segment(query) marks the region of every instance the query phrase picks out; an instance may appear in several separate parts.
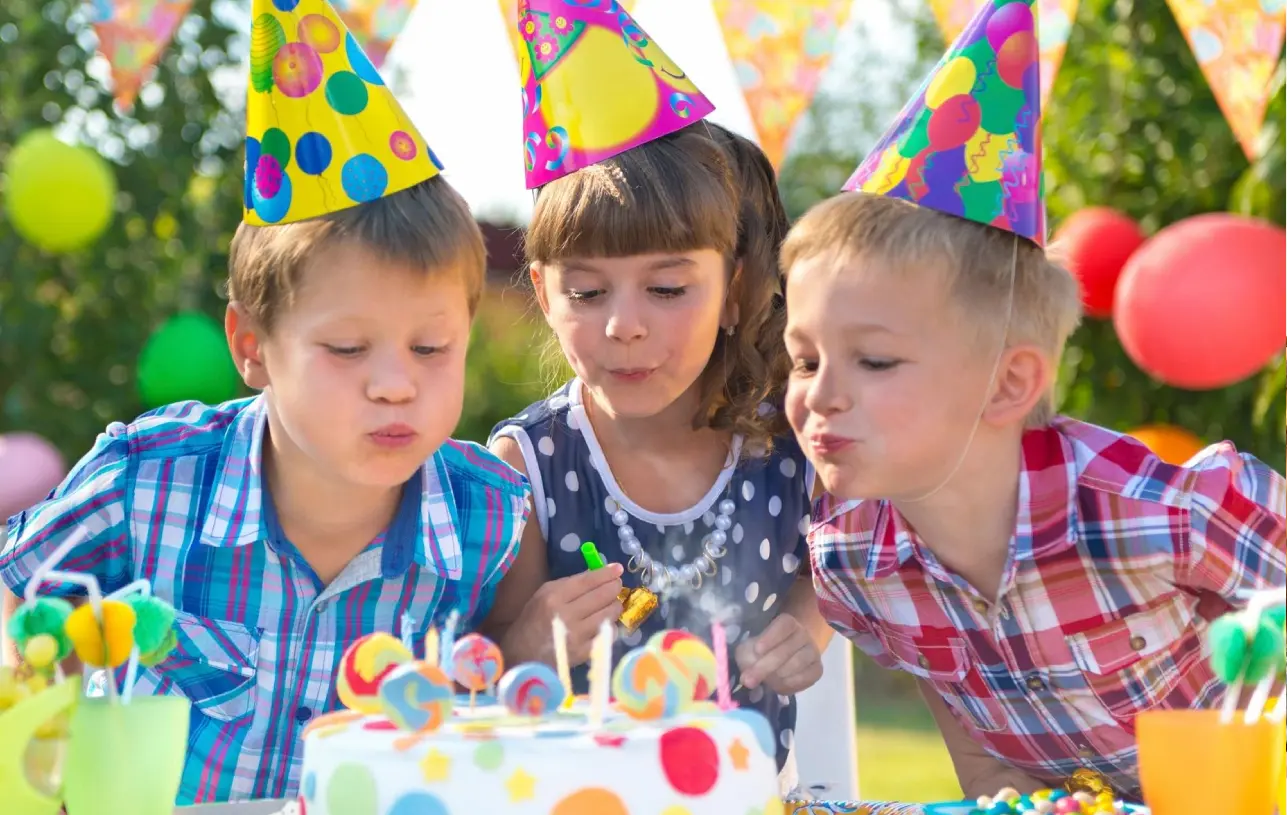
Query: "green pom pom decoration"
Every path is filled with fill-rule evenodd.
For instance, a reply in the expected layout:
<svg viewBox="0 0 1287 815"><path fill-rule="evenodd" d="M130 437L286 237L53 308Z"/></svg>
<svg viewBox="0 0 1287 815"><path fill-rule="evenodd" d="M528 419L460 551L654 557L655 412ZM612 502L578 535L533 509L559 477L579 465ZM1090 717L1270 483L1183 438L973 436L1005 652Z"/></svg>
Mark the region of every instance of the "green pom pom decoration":
<svg viewBox="0 0 1287 815"><path fill-rule="evenodd" d="M1284 659L1284 632L1262 616L1251 641L1244 681L1249 683L1256 682L1281 672Z"/></svg>
<svg viewBox="0 0 1287 815"><path fill-rule="evenodd" d="M167 637L172 637L175 617L175 611L170 604L157 597L138 595L132 595L122 599L135 611L136 621L134 631L135 643L141 655L153 653L166 641Z"/></svg>
<svg viewBox="0 0 1287 815"><path fill-rule="evenodd" d="M25 649L27 642L34 637L44 634L51 636L57 644L56 662L65 659L72 651L71 640L67 637L64 627L65 623L73 608L70 603L59 598L39 598L34 601L22 604L14 613L8 624L8 632L20 652Z"/></svg>
<svg viewBox="0 0 1287 815"><path fill-rule="evenodd" d="M165 637L155 649L140 654L139 663L145 667L154 667L165 659L177 644L177 636L176 631L172 628L166 632Z"/></svg>
<svg viewBox="0 0 1287 815"><path fill-rule="evenodd" d="M1208 631L1208 638L1210 649L1210 664L1215 675L1226 685L1239 681L1246 658L1248 643L1241 619L1235 614L1227 614L1212 621Z"/></svg>
<svg viewBox="0 0 1287 815"><path fill-rule="evenodd" d="M1277 605L1269 608L1264 611L1262 618L1274 625L1279 631L1283 631L1287 626L1287 605Z"/></svg>

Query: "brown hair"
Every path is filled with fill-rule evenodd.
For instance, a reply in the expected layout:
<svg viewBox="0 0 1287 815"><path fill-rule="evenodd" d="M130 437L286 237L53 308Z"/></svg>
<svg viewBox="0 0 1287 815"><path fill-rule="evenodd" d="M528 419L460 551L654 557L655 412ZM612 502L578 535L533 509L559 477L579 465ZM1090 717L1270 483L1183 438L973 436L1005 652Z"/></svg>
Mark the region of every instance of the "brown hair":
<svg viewBox="0 0 1287 815"><path fill-rule="evenodd" d="M475 311L484 284L486 256L482 235L463 198L440 175L413 186L382 198L307 221L274 226L254 226L241 223L230 245L229 293L265 331L271 331L282 311L290 306L302 280L305 267L312 258L343 242L355 241L387 261L402 264L434 273L450 270L464 276L471 314Z"/></svg>
<svg viewBox="0 0 1287 815"><path fill-rule="evenodd" d="M813 207L792 229L782 248L781 263L786 274L796 264L825 254L838 266L862 257L877 258L900 270L927 267L943 270L951 297L992 349L997 338L995 329L1010 313L1004 343L1032 343L1058 361L1068 337L1081 321L1081 303L1077 282L1066 269L1049 258L1041 246L994 227L937 212L902 200L858 192L840 194ZM1029 427L1046 425L1054 415L1053 389L1049 389L1026 420Z"/></svg>
<svg viewBox="0 0 1287 815"><path fill-rule="evenodd" d="M779 287L776 266L759 257L743 260L740 218L749 208L738 188L743 170L715 139L710 125L700 122L559 179L541 189L526 237L527 261L546 263L570 258L619 257L658 252L680 252L711 248L725 257L731 270L728 291L738 305L738 326L733 337L720 333L699 382L699 409L693 420L694 427L710 427L742 434L749 442L769 447L772 437L784 430L780 410L761 416L760 404L772 395L786 365L780 325L773 317L773 298Z"/></svg>

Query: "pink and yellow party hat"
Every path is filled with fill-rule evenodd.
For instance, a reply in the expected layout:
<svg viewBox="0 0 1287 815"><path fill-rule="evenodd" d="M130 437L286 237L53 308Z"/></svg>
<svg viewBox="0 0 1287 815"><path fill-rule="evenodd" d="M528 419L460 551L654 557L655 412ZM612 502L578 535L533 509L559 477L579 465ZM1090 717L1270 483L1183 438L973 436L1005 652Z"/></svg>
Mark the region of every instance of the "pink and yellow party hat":
<svg viewBox="0 0 1287 815"><path fill-rule="evenodd" d="M879 142L843 187L906 200L941 212L1006 230L1044 246L1047 233L1041 174L1040 95L1036 0L987 0Z"/></svg>
<svg viewBox="0 0 1287 815"><path fill-rule="evenodd" d="M523 85L524 147L527 187L534 190L570 173L676 131L709 115L715 108L684 73L615 0L519 0L517 23L526 51L520 54L520 72Z"/></svg>
<svg viewBox="0 0 1287 815"><path fill-rule="evenodd" d="M253 0L246 142L245 222L257 226L298 222L343 210L408 188L437 175L443 168L366 55L327 0Z"/></svg>

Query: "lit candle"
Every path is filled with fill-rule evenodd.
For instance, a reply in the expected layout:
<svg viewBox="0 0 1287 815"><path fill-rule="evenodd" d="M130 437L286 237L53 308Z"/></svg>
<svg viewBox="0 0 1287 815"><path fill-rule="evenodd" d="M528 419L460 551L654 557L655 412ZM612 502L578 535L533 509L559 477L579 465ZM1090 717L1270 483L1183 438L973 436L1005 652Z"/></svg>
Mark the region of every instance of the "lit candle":
<svg viewBox="0 0 1287 815"><path fill-rule="evenodd" d="M607 709L610 692L613 633L612 625L608 620L604 620L592 644L589 678L590 709L589 716L590 727L597 729L602 726Z"/></svg>
<svg viewBox="0 0 1287 815"><path fill-rule="evenodd" d="M439 633L436 626L431 626L425 636L424 647L424 662L435 665L440 662L441 656L439 648Z"/></svg>
<svg viewBox="0 0 1287 815"><path fill-rule="evenodd" d="M720 710L725 711L732 709L733 704L731 695L728 662L728 653L726 633L722 624L715 621L712 625L712 647L716 662L716 681L717 703Z"/></svg>
<svg viewBox="0 0 1287 815"><path fill-rule="evenodd" d="M567 629L560 617L554 616L552 623L552 632L556 663L557 674L566 691L564 707L570 707L574 698L573 684L571 680L569 660L567 650Z"/></svg>
<svg viewBox="0 0 1287 815"><path fill-rule="evenodd" d="M456 628L459 620L459 612L454 610L448 615L439 647L439 667L449 676L453 676L451 664L455 641Z"/></svg>

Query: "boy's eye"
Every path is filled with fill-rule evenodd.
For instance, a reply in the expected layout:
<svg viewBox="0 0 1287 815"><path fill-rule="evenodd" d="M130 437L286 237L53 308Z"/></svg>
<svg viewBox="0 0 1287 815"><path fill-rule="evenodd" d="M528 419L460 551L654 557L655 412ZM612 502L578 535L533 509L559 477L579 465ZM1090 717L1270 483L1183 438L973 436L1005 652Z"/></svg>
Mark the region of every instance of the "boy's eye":
<svg viewBox="0 0 1287 815"><path fill-rule="evenodd" d="M869 358L864 357L859 360L859 365L865 369L873 372L886 371L890 370L900 364L900 360Z"/></svg>
<svg viewBox="0 0 1287 815"><path fill-rule="evenodd" d="M574 302L587 302L597 297L602 294L602 290L586 290L568 289L565 293L568 299Z"/></svg>
<svg viewBox="0 0 1287 815"><path fill-rule="evenodd" d="M411 350L417 355L427 357L442 353L446 350L446 346L438 346L416 345Z"/></svg>
<svg viewBox="0 0 1287 815"><path fill-rule="evenodd" d="M341 346L325 345L326 349L333 355L344 358L350 358L358 356L364 349L359 346Z"/></svg>
<svg viewBox="0 0 1287 815"><path fill-rule="evenodd" d="M655 295L667 299L676 298L681 296L686 292L687 286L664 287L660 286L654 286L648 290Z"/></svg>

